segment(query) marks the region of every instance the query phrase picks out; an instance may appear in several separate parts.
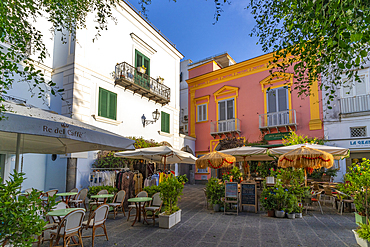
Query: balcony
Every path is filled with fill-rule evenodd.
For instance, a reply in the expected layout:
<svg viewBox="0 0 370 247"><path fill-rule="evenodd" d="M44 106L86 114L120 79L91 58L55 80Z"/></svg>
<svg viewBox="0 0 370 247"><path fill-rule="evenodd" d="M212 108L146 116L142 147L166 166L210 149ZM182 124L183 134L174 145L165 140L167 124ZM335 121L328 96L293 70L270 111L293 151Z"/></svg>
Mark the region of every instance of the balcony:
<svg viewBox="0 0 370 247"><path fill-rule="evenodd" d="M145 74L138 72L136 68L132 66L125 62L115 65L115 75L114 73L115 84L121 86L147 98L156 102L162 105L168 104L170 101L170 88L164 85L153 78Z"/></svg>
<svg viewBox="0 0 370 247"><path fill-rule="evenodd" d="M278 112L263 114L259 115L259 127L261 131L266 130L270 131L271 128L275 128L279 131L280 126L281 127L285 127L287 132L288 131L289 131L288 127L294 126L296 130L297 126L296 117L296 111L294 110L287 110L285 111Z"/></svg>
<svg viewBox="0 0 370 247"><path fill-rule="evenodd" d="M240 119L231 119L227 120L223 120L214 122L211 122L210 129L211 129L211 133L210 134L214 137L223 135L232 134L234 137L235 135L236 134L241 134L241 130L240 125L241 127L241 123Z"/></svg>
<svg viewBox="0 0 370 247"><path fill-rule="evenodd" d="M340 99L341 113L343 114L354 113L370 111L370 95L360 95L358 96L343 98Z"/></svg>

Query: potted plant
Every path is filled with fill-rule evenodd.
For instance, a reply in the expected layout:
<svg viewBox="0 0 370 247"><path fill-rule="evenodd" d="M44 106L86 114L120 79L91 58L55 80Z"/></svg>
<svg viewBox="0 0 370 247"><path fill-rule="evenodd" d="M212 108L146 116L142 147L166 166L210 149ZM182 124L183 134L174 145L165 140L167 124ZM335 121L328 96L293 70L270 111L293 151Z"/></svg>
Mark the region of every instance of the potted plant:
<svg viewBox="0 0 370 247"><path fill-rule="evenodd" d="M188 182L188 179L186 174L182 175L177 176L178 181L182 183L183 185Z"/></svg>
<svg viewBox="0 0 370 247"><path fill-rule="evenodd" d="M146 68L143 64L141 67L137 67L137 71L140 73L145 74L146 70Z"/></svg>
<svg viewBox="0 0 370 247"><path fill-rule="evenodd" d="M206 184L207 195L211 201L214 211L217 212L220 210L220 204L222 203L221 199L225 196L225 187L223 183L222 182L221 184L217 178L210 178L208 181L207 186Z"/></svg>
<svg viewBox="0 0 370 247"><path fill-rule="evenodd" d="M289 194L287 198L285 207L286 209L287 217L290 219L295 219L295 213L294 211L297 204L297 199L293 194Z"/></svg>
<svg viewBox="0 0 370 247"><path fill-rule="evenodd" d="M237 166L235 166L231 169L230 174L234 182L240 182L240 180L242 176L242 174L240 170Z"/></svg>
<svg viewBox="0 0 370 247"><path fill-rule="evenodd" d="M276 204L276 199L275 195L272 190L271 187L268 187L264 185L264 188L261 195L260 201L263 208L267 211L268 217L273 217L275 216L275 212L274 211L277 205Z"/></svg>
<svg viewBox="0 0 370 247"><path fill-rule="evenodd" d="M175 177L164 178L164 181L159 184L160 195L164 205L165 211L159 215L159 227L168 229L176 224L181 221L181 209L178 208L177 204L178 200L182 194L182 191L184 187L183 183L178 181L179 180Z"/></svg>
<svg viewBox="0 0 370 247"><path fill-rule="evenodd" d="M157 82L163 84L164 80L164 78L163 78L159 76L158 75Z"/></svg>
<svg viewBox="0 0 370 247"><path fill-rule="evenodd" d="M361 223L357 223L361 226L356 230L354 230L355 236L358 244L362 246L368 246L366 241L361 240L370 240L369 235L370 237L369 224L369 210L370 204L369 200L370 186L370 160L366 159L362 159L362 163L354 163L349 169L345 176L345 183L339 186L339 190L344 193L348 195L353 195L356 206L362 212L358 211L366 218L365 224Z"/></svg>
<svg viewBox="0 0 370 247"><path fill-rule="evenodd" d="M228 172L224 173L222 175L222 180L223 182L228 181L230 181L230 173Z"/></svg>

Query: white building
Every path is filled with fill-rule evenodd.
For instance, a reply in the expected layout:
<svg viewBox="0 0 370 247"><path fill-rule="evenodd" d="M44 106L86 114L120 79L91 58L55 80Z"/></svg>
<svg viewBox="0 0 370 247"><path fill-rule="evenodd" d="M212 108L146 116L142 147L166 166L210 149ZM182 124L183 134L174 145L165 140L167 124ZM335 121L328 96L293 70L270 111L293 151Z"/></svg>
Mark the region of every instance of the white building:
<svg viewBox="0 0 370 247"><path fill-rule="evenodd" d="M364 69L359 70L358 74L361 79L361 84L354 79L348 79L343 77L342 81L344 82L343 86L337 88L335 92L335 99L329 104L333 109L328 109L326 91L323 90L323 97L324 135L328 145L331 145L350 149L350 157L344 160L339 161L335 166L340 166L340 170L337 175L334 181L341 181L347 169L353 162L357 162L364 158L370 159L370 138L369 134L370 124L370 98L369 69L370 64L367 64Z"/></svg>
<svg viewBox="0 0 370 247"><path fill-rule="evenodd" d="M194 151L194 141L179 134L180 97L179 79L180 69L180 60L184 57L169 40L137 11L131 4L122 1L112 10L118 24L110 23L107 31L102 32L100 37L93 42L96 33L93 14L87 17L87 29L79 30L74 34L76 38L69 38L67 44L60 44L60 33L55 37L52 52L51 78L59 87L64 89L64 102L52 96L50 106L43 106L58 113L127 137L134 136L158 142L168 142L175 148L181 149L187 146ZM73 167L76 177L76 187L80 189L88 186L91 167L96 158L96 152L86 152L57 158L58 167L51 161L43 164L45 181L36 187L45 190L56 187L63 192L65 188L67 165L69 172ZM38 171L29 171L27 167L32 165L24 163L24 167L28 177L42 176ZM161 115L157 121L152 121L155 110ZM8 94L24 97L14 89ZM143 122L143 116L148 120L144 127ZM139 67L145 67L145 71L140 71ZM76 168L72 165L77 160ZM46 161L51 158L47 156Z"/></svg>

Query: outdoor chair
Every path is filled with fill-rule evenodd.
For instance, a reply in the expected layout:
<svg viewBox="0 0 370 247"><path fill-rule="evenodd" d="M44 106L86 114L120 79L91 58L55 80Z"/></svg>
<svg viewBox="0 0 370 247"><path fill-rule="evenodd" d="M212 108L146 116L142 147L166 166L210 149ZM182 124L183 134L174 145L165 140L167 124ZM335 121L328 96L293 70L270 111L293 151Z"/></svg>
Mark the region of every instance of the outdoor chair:
<svg viewBox="0 0 370 247"><path fill-rule="evenodd" d="M82 239L82 233L81 235L82 227L82 223L85 213L86 212L82 209L77 209L67 214L63 219L56 230L51 230L50 232L51 238L50 243L50 247L54 246L53 243L55 239L57 245L61 237L63 240L63 246L70 246L70 242L73 237L76 236L78 237L78 241L81 246L83 246Z"/></svg>
<svg viewBox="0 0 370 247"><path fill-rule="evenodd" d="M109 209L109 205L105 204L102 204L95 209L95 211L90 214L88 220L83 222L82 224L85 229L92 228L92 235L90 236L83 236L83 238L87 238L92 237L92 247L94 246L94 238L100 236L106 236L107 241L109 240L108 237L105 223L107 218ZM103 228L104 232L104 234L99 235L95 235L95 230L99 227Z"/></svg>
<svg viewBox="0 0 370 247"><path fill-rule="evenodd" d="M80 204L83 204L84 208L87 210L86 206L86 202L85 201L87 196L88 190L88 189L84 188L86 189L83 189L79 192L75 198L76 199L69 200L69 204L74 206L75 207L79 207Z"/></svg>
<svg viewBox="0 0 370 247"><path fill-rule="evenodd" d="M92 211L92 207L94 206L98 206L104 203L104 198L100 198L95 201L92 201L88 204L90 204L90 212ZM97 195L108 194L108 191L106 190L102 190L98 192Z"/></svg>
<svg viewBox="0 0 370 247"><path fill-rule="evenodd" d="M321 212L323 215L323 213L320 201L321 193L322 192L314 192L314 190L312 194L311 192L312 195L310 204L313 205L313 203L317 203L319 206ZM306 205L306 213L307 215L307 210L309 205Z"/></svg>
<svg viewBox="0 0 370 247"><path fill-rule="evenodd" d="M336 194L334 195L331 188L329 186L325 186L324 189L325 194L324 199L324 204L325 206L326 199L330 199L329 200L332 204L334 209L335 205L335 202L336 204L335 199L337 198Z"/></svg>
<svg viewBox="0 0 370 247"><path fill-rule="evenodd" d="M53 207L52 210L64 209L69 208L68 204L64 203L66 202L61 201ZM52 216L52 218L55 223L59 223L59 221L58 217L54 216ZM59 217L62 218L64 217Z"/></svg>
<svg viewBox="0 0 370 247"><path fill-rule="evenodd" d="M118 214L118 210L121 209L124 215L125 216L126 216L123 204L125 200L126 192L124 190L120 190L115 196L112 203L108 203L109 206L113 207L114 218L114 220L117 214Z"/></svg>
<svg viewBox="0 0 370 247"><path fill-rule="evenodd" d="M25 190L25 193L31 193L33 189L34 188L29 188Z"/></svg>
<svg viewBox="0 0 370 247"><path fill-rule="evenodd" d="M51 197L55 195L57 192L58 194L58 189L55 189L47 191L46 192L42 194L42 198L44 204L45 203L49 200L49 197Z"/></svg>
<svg viewBox="0 0 370 247"><path fill-rule="evenodd" d="M149 212L149 210L152 214L153 226L155 225L155 219L156 213L161 211L161 209L163 202L160 196L160 192L158 192L154 194L152 198L151 205L149 207L145 207L145 212L144 216L146 220L147 218L147 212Z"/></svg>
<svg viewBox="0 0 370 247"><path fill-rule="evenodd" d="M79 188L74 188L69 191L70 192L79 192L78 189ZM77 199L78 194L73 196L72 197L71 195L70 200L73 199Z"/></svg>
<svg viewBox="0 0 370 247"><path fill-rule="evenodd" d="M128 209L129 208L127 221L129 221L129 220L131 213L130 213L132 209L134 209L135 208L136 210L136 205L134 204L130 204L132 205L128 205ZM146 191L142 191L138 193L136 197L148 197L148 195ZM145 203L144 202L141 206L140 210L142 210L144 207ZM136 213L138 213L137 211Z"/></svg>
<svg viewBox="0 0 370 247"><path fill-rule="evenodd" d="M348 196L339 194L338 193L337 197L338 195L338 200L339 204L338 211L342 215L344 210L344 206L347 205L349 206L351 212L351 206L353 202L354 204L354 199L351 197L349 195L348 198L344 198Z"/></svg>

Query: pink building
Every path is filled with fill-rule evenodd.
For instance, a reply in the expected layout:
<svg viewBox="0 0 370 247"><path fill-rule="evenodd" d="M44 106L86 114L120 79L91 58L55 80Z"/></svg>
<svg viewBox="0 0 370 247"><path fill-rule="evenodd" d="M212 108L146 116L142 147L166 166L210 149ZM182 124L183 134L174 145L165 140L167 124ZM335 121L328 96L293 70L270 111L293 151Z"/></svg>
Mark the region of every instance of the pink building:
<svg viewBox="0 0 370 247"><path fill-rule="evenodd" d="M238 137L251 142L267 142L266 146L272 147L281 144L281 140L291 129L296 130L297 134L302 134L311 137L323 138L324 134L322 123L322 109L321 96L319 92L318 83L314 83L311 87L311 95L306 97L299 97L296 90L290 91L293 84L293 73L282 74L278 77L272 78L268 70L267 65L274 56L270 53L223 68L214 60L204 63L189 70L188 88L189 98L188 104L189 118L189 135L196 138L195 151L198 156L216 150L220 140L229 137ZM210 169L198 170L195 175L195 180L204 180L210 178L211 174Z"/></svg>

